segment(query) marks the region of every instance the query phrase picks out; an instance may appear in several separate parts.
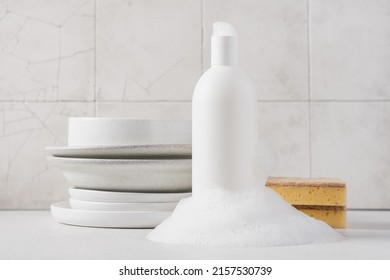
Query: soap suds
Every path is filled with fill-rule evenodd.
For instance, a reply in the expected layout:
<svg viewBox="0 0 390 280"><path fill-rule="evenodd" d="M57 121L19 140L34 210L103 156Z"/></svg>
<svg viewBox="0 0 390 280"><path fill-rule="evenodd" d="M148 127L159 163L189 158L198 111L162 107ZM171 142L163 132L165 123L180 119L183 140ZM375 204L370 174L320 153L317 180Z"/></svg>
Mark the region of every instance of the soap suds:
<svg viewBox="0 0 390 280"><path fill-rule="evenodd" d="M251 190L232 192L213 187L198 195L181 200L171 216L147 235L148 239L157 242L176 244L186 244L208 246L275 246L330 242L341 240L342 236L325 223L312 218L297 210L285 201L271 189L261 187Z"/></svg>

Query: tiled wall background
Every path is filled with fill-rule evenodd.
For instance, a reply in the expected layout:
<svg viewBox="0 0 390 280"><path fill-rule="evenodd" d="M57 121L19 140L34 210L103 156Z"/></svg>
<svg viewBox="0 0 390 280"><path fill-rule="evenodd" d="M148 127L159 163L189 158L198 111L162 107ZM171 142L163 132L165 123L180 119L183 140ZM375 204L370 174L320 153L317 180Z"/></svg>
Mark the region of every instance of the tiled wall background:
<svg viewBox="0 0 390 280"><path fill-rule="evenodd" d="M112 0L0 0L0 208L47 208L52 202L66 199L68 184L60 172L47 164L44 147L66 145L68 116L97 116L174 119L191 117L191 99L194 86L203 71L208 68L211 25L214 21L228 21L237 26L240 36L241 66L254 81L258 91L259 128L274 144L279 154L279 163L272 175L297 176L326 176L343 178L348 184L348 208L390 208L390 1L382 0Z"/></svg>

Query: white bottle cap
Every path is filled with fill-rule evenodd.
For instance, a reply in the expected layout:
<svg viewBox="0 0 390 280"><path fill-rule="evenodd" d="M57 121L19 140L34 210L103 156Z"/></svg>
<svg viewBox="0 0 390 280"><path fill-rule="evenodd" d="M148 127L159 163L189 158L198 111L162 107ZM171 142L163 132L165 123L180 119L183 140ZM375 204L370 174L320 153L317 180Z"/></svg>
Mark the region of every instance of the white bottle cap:
<svg viewBox="0 0 390 280"><path fill-rule="evenodd" d="M213 32L211 40L211 65L238 65L238 40L236 31L234 27L230 24L226 22L215 22L213 25Z"/></svg>

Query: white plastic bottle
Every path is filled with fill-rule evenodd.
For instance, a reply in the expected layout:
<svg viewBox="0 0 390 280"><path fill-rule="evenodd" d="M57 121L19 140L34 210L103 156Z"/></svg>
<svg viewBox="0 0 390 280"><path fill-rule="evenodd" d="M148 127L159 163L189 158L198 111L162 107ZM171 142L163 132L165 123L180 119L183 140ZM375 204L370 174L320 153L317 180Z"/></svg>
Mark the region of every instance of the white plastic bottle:
<svg viewBox="0 0 390 280"><path fill-rule="evenodd" d="M228 23L218 22L213 24L213 33L211 43L211 68L204 73L198 82L194 91L192 107L192 138L192 185L194 197L201 193L203 189L218 187L232 191L250 188L254 187L253 163L257 138L256 120L257 108L257 101L255 89L251 81L238 66L238 39L234 27Z"/></svg>

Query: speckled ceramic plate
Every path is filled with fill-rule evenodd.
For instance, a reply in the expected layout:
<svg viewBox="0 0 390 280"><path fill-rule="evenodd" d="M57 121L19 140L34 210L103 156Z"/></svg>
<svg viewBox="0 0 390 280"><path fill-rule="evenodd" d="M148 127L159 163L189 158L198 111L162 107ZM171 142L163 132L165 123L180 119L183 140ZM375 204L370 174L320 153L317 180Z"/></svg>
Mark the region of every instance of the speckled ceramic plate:
<svg viewBox="0 0 390 280"><path fill-rule="evenodd" d="M93 202L74 199L70 198L69 202L72 209L82 210L99 211L173 211L177 204L177 202L155 203L120 203L98 202Z"/></svg>
<svg viewBox="0 0 390 280"><path fill-rule="evenodd" d="M69 188L69 194L72 199L94 202L124 203L157 202L178 202L180 199L191 196L191 192L169 193L158 193L126 192L116 192L106 191L92 190L73 188Z"/></svg>
<svg viewBox="0 0 390 280"><path fill-rule="evenodd" d="M63 172L68 181L76 187L87 189L115 191L150 192L187 192L191 191L191 159L137 160L113 159L90 159L74 158L48 157L49 162L53 165L59 167Z"/></svg>
<svg viewBox="0 0 390 280"><path fill-rule="evenodd" d="M192 139L191 134L192 127L191 120L160 120L140 119L93 117L70 117L68 125L68 145L73 147L76 146L112 146L166 144L191 144Z"/></svg>
<svg viewBox="0 0 390 280"><path fill-rule="evenodd" d="M170 145L141 145L119 146L82 147L47 147L46 150L52 155L56 157L84 158L103 159L148 159L155 158L153 159L166 158L191 158L191 144L172 144Z"/></svg>
<svg viewBox="0 0 390 280"><path fill-rule="evenodd" d="M58 222L71 225L92 227L115 228L154 228L171 215L172 211L152 211L154 212L146 211L92 211L72 209L68 202L59 202L51 205L51 211L52 215Z"/></svg>

